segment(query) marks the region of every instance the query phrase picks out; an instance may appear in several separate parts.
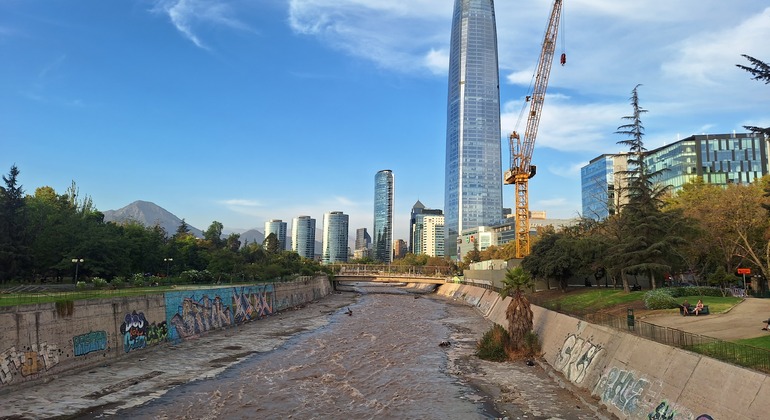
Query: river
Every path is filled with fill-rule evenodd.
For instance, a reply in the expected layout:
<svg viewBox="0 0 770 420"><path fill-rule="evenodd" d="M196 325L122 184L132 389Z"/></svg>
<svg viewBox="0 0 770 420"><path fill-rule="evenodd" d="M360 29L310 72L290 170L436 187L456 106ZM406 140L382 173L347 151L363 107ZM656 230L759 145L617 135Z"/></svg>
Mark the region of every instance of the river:
<svg viewBox="0 0 770 420"><path fill-rule="evenodd" d="M476 341L492 326L472 308L464 304L435 296L409 293L401 288L384 286L364 287L359 285L353 293L346 292L350 303L330 311L329 317L315 316L329 322L272 332L286 339L277 348L256 352L202 380L197 380L172 388L160 396L148 399L133 407L129 404L115 411L91 412L90 418L116 415L122 418L182 418L195 419L236 418L329 419L333 418L438 419L483 419L506 418L549 419L592 419L606 416L591 410L572 393L560 387L539 365L528 366L522 362L496 363L481 361L473 356ZM252 334L255 341L266 337L259 324L271 325L268 319L256 322L253 328L244 329L237 334Z"/></svg>

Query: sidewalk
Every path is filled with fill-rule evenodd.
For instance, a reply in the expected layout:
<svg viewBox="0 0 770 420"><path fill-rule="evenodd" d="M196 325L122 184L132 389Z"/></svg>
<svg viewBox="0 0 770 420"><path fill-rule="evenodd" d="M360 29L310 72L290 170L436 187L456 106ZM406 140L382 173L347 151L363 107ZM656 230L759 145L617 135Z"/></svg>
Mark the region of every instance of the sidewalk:
<svg viewBox="0 0 770 420"><path fill-rule="evenodd" d="M677 312L651 315L639 318L639 320L656 325L678 329L687 332L711 337L727 341L759 337L770 333L761 329L765 326L764 321L770 318L770 299L747 298L726 313L695 316L682 316ZM704 304L708 304L708 298L704 298Z"/></svg>

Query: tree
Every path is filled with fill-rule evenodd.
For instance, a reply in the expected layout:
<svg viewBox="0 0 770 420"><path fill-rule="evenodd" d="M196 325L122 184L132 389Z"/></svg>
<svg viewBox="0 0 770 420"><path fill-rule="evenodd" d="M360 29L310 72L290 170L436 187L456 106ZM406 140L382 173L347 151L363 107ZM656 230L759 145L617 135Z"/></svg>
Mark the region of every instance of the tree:
<svg viewBox="0 0 770 420"><path fill-rule="evenodd" d="M523 294L522 289L527 288L531 288L533 283L530 275L521 268L523 267L519 266L507 271L500 294L504 298L510 296L512 297L506 309L506 319L508 322L507 329L509 333L511 341L511 347L514 352L522 351L525 341L525 336L532 331L533 325L533 313L528 300Z"/></svg>
<svg viewBox="0 0 770 420"><path fill-rule="evenodd" d="M19 277L30 259L28 243L25 230L27 226L23 187L17 183L20 172L15 163L10 169L8 176L2 176L5 186L0 186L0 283Z"/></svg>
<svg viewBox="0 0 770 420"><path fill-rule="evenodd" d="M280 244L276 234L271 232L265 239L263 243L263 247L265 251L269 254L277 254L279 250Z"/></svg>
<svg viewBox="0 0 770 420"><path fill-rule="evenodd" d="M736 64L736 66L750 73L754 76L752 79L762 81L766 84L770 83L770 65L755 58L744 54L741 55L748 60L753 66L748 66ZM745 126L743 127L752 132L764 135L765 139L770 138L770 127L764 128L753 126Z"/></svg>
<svg viewBox="0 0 770 420"><path fill-rule="evenodd" d="M209 227L204 233L204 239L210 243L213 249L217 249L221 248L226 244L222 237L223 224L217 221L213 221Z"/></svg>
<svg viewBox="0 0 770 420"><path fill-rule="evenodd" d="M174 236L174 238L182 238L191 235L189 226L186 222L184 218L183 218L180 223Z"/></svg>

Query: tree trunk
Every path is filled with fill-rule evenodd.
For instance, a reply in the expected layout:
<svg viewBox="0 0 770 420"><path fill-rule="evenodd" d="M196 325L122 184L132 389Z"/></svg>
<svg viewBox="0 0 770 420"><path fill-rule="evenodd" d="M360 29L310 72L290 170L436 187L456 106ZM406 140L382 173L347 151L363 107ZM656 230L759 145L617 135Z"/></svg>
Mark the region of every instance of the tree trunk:
<svg viewBox="0 0 770 420"><path fill-rule="evenodd" d="M657 288L654 274L651 270L650 273L650 283L652 290L655 290Z"/></svg>
<svg viewBox="0 0 770 420"><path fill-rule="evenodd" d="M520 291L516 291L509 304L506 309L506 318L508 322L508 331L510 335L512 348L515 352L519 350L523 347L525 335L533 330L533 313L528 300Z"/></svg>
<svg viewBox="0 0 770 420"><path fill-rule="evenodd" d="M629 293L630 293L630 289L626 275L625 271L621 271L621 278L624 292Z"/></svg>

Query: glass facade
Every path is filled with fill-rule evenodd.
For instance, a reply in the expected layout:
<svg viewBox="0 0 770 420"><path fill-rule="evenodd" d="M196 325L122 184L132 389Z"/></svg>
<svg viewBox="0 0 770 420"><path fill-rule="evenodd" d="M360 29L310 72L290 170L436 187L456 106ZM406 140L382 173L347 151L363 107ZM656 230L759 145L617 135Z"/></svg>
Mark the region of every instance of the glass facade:
<svg viewBox="0 0 770 420"><path fill-rule="evenodd" d="M348 234L349 216L339 211L333 211L324 214L323 225L322 260L323 264L328 264L348 261Z"/></svg>
<svg viewBox="0 0 770 420"><path fill-rule="evenodd" d="M292 250L296 252L302 257L310 259L313 259L315 255L315 240L316 220L311 218L310 216L299 216L293 219L292 240Z"/></svg>
<svg viewBox="0 0 770 420"><path fill-rule="evenodd" d="M445 252L456 259L458 247L457 239L460 232L468 228L499 223L502 218L502 175L499 82L496 27L493 0L455 0L451 34L448 88L445 175Z"/></svg>
<svg viewBox="0 0 770 420"><path fill-rule="evenodd" d="M724 186L728 184L748 184L768 173L767 145L760 135L751 133L740 133L738 134L716 134L691 136L680 141L649 152L645 160L651 171L663 170L663 173L654 181L671 186L675 192L688 182L699 177L706 183Z"/></svg>
<svg viewBox="0 0 770 420"><path fill-rule="evenodd" d="M281 220L273 219L265 222L265 237L272 233L277 237L279 244L279 249L283 251L287 249L286 246L287 224Z"/></svg>
<svg viewBox="0 0 770 420"><path fill-rule="evenodd" d="M369 249L371 245L371 237L368 232L366 228L358 228L356 232L355 248L356 250Z"/></svg>
<svg viewBox="0 0 770 420"><path fill-rule="evenodd" d="M393 236L392 238L393 222L394 190L394 176L391 170L380 170L375 176L374 213L374 225L372 249L372 258L377 261L384 262L392 262L393 255L392 250Z"/></svg>
<svg viewBox="0 0 770 420"><path fill-rule="evenodd" d="M662 171L653 182L671 186L673 193L695 179L701 178L705 183L723 186L733 183L738 184L749 184L768 173L768 145L760 135L750 133L722 134L694 135L654 150L648 151L644 159L650 172ZM627 169L626 154L619 155L603 155L594 159L581 169L582 201L583 216L600 220L615 212L616 208L624 203L622 177L619 172Z"/></svg>

